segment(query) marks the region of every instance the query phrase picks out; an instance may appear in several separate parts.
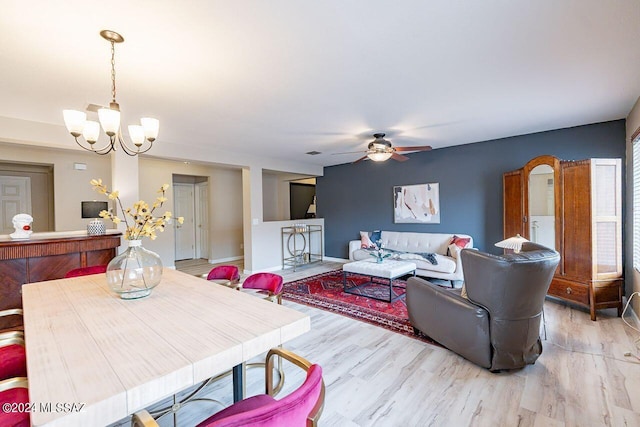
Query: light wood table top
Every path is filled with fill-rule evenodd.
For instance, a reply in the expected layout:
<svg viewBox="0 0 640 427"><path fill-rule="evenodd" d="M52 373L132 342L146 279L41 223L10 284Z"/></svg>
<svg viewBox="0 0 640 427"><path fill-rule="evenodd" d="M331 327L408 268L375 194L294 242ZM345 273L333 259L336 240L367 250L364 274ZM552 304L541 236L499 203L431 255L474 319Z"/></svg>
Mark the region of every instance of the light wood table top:
<svg viewBox="0 0 640 427"><path fill-rule="evenodd" d="M30 401L35 404L30 418L34 426L49 426L104 425L114 422L175 393L225 371L310 330L309 315L170 269L165 269L160 284L147 299L123 300L110 292L103 274L23 285L23 299ZM68 410L62 404L84 404L81 411Z"/></svg>

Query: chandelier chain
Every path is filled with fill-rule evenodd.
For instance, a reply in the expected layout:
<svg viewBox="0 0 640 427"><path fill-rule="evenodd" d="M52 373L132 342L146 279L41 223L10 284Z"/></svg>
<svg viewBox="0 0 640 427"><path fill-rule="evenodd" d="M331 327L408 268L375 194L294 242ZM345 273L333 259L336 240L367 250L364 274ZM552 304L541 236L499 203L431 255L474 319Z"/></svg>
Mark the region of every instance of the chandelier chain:
<svg viewBox="0 0 640 427"><path fill-rule="evenodd" d="M111 69L112 91L112 102L116 103L116 82L115 61L115 51L114 42L112 39L111 44Z"/></svg>

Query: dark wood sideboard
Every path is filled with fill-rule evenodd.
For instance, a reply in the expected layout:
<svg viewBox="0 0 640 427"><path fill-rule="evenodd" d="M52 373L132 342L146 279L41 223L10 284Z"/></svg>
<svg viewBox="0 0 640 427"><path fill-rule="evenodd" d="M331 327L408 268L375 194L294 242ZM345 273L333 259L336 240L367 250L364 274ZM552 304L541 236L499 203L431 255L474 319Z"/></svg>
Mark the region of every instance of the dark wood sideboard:
<svg viewBox="0 0 640 427"><path fill-rule="evenodd" d="M120 244L121 232L114 230L104 235L98 236L89 236L80 232L60 233L34 233L29 240L14 240L5 237L0 239L0 310L12 308L22 307L21 286L26 283L30 283L63 278L69 270L86 266L107 264L116 254L116 249ZM0 330L12 326L19 325L15 319L0 319Z"/></svg>

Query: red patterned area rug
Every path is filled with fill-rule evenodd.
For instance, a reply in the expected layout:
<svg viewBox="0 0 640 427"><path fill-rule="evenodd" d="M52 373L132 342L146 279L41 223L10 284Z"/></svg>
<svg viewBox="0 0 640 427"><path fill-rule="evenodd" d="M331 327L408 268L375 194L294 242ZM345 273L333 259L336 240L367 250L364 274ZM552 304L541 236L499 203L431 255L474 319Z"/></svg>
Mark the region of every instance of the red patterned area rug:
<svg viewBox="0 0 640 427"><path fill-rule="evenodd" d="M388 330L438 345L425 335L416 336L408 319L407 308L404 296L392 303L381 301L363 296L343 292L343 275L342 270L335 270L284 284L283 298L294 302L329 311L384 328ZM359 291L363 294L384 295L388 297L389 288L388 281L375 279L376 283L365 286ZM347 280L347 287L360 285L371 280L368 276L358 275L349 273ZM406 294L406 280L395 279L393 284L395 294Z"/></svg>

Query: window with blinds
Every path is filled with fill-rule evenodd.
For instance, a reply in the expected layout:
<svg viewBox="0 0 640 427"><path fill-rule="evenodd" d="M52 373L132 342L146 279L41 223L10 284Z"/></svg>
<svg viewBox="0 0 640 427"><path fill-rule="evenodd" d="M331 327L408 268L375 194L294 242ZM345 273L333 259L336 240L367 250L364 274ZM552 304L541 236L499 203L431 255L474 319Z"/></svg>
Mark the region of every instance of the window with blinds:
<svg viewBox="0 0 640 427"><path fill-rule="evenodd" d="M640 270L640 136L637 131L632 143L633 171L633 264L635 269Z"/></svg>

